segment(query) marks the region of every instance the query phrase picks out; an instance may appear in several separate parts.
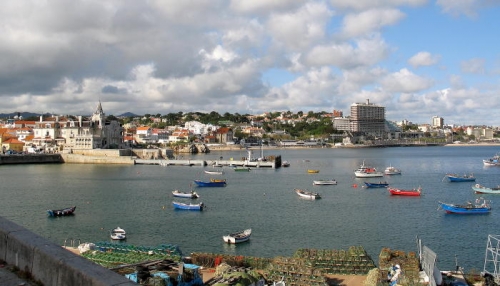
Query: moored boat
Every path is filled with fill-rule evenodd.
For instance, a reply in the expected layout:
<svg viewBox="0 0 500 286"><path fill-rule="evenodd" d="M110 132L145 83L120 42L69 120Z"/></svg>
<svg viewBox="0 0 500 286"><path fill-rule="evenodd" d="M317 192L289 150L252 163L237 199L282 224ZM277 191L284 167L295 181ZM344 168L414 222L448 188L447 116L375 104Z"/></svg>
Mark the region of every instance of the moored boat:
<svg viewBox="0 0 500 286"><path fill-rule="evenodd" d="M126 235L118 233L115 233L111 232L110 234L110 238L113 240L124 240L126 239Z"/></svg>
<svg viewBox="0 0 500 286"><path fill-rule="evenodd" d="M250 168L248 167L236 167L235 166L234 171L239 172L249 172L250 170Z"/></svg>
<svg viewBox="0 0 500 286"><path fill-rule="evenodd" d="M224 242L234 244L248 241L250 238L252 231L251 229L247 229L242 231L233 233L223 236L223 238Z"/></svg>
<svg viewBox="0 0 500 286"><path fill-rule="evenodd" d="M173 202L173 205L175 209L190 210L199 210L199 211L203 210L205 206L202 202L197 204L189 204L178 202Z"/></svg>
<svg viewBox="0 0 500 286"><path fill-rule="evenodd" d="M475 201L474 205L472 202L468 202L462 205L454 204L439 202L439 206L447 213L458 214L486 214L491 212L490 201L483 199L485 198L480 198Z"/></svg>
<svg viewBox="0 0 500 286"><path fill-rule="evenodd" d="M483 186L479 184L475 184L472 188L476 194L500 194L500 186L495 187L491 188Z"/></svg>
<svg viewBox="0 0 500 286"><path fill-rule="evenodd" d="M210 182L226 182L226 179L220 179L210 178Z"/></svg>
<svg viewBox="0 0 500 286"><path fill-rule="evenodd" d="M401 174L401 170L396 168L392 166L388 166L390 167L386 167L386 169L384 171L385 174L388 175L399 175Z"/></svg>
<svg viewBox="0 0 500 286"><path fill-rule="evenodd" d="M321 197L321 195L317 193L308 191L306 190L299 189L295 189L295 191L299 196L304 198L313 200L322 198Z"/></svg>
<svg viewBox="0 0 500 286"><path fill-rule="evenodd" d="M63 208L65 209L51 210L47 210L48 214L53 217L62 216L66 216L73 215L76 209L76 206L72 206L74 207Z"/></svg>
<svg viewBox="0 0 500 286"><path fill-rule="evenodd" d="M119 227L117 227L111 231L114 233L118 233L121 234L126 235L126 231L123 229Z"/></svg>
<svg viewBox="0 0 500 286"><path fill-rule="evenodd" d="M224 171L222 170L218 170L212 171L208 170L204 170L204 173L212 175L223 175L224 173Z"/></svg>
<svg viewBox="0 0 500 286"><path fill-rule="evenodd" d="M408 196L420 196L421 194L421 187L412 189L403 189L393 188L389 187L388 189L391 195Z"/></svg>
<svg viewBox="0 0 500 286"><path fill-rule="evenodd" d="M290 165L291 164L287 161L283 161L281 166L284 167L289 167Z"/></svg>
<svg viewBox="0 0 500 286"><path fill-rule="evenodd" d="M307 172L308 173L310 174L319 173L319 170L315 169L308 169Z"/></svg>
<svg viewBox="0 0 500 286"><path fill-rule="evenodd" d="M194 180L195 184L199 187L225 187L226 185L226 181L218 181L216 182L208 181Z"/></svg>
<svg viewBox="0 0 500 286"><path fill-rule="evenodd" d="M315 180L313 181L313 185L336 185L337 183L337 181L333 179L329 180Z"/></svg>
<svg viewBox="0 0 500 286"><path fill-rule="evenodd" d="M467 175L467 174L462 175L454 174L449 173L444 176L447 177L450 182L472 182L476 180L475 176L472 174Z"/></svg>
<svg viewBox="0 0 500 286"><path fill-rule="evenodd" d="M117 227L111 231L110 234L110 238L113 240L125 240L126 238L126 231L123 229L119 227Z"/></svg>
<svg viewBox="0 0 500 286"><path fill-rule="evenodd" d="M500 166L500 154L496 153L493 157L486 159L483 160L483 164L486 166Z"/></svg>
<svg viewBox="0 0 500 286"><path fill-rule="evenodd" d="M379 182L374 183L370 182L364 182L365 186L368 188L385 188L389 186L389 184L385 181L383 182L381 181Z"/></svg>
<svg viewBox="0 0 500 286"><path fill-rule="evenodd" d="M194 199L199 198L199 196L195 191L187 192L182 192L178 190L174 190L173 192L172 190L172 194L176 197L190 198Z"/></svg>
<svg viewBox="0 0 500 286"><path fill-rule="evenodd" d="M363 161L363 163L358 169L354 171L355 176L359 178L374 177L383 177L384 173L381 172L376 169L377 168L366 166Z"/></svg>

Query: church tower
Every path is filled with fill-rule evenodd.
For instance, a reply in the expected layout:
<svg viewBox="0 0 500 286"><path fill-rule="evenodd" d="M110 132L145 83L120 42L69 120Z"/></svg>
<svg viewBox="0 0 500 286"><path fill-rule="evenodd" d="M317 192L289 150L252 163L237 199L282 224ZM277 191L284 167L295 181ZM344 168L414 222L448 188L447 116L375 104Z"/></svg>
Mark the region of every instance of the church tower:
<svg viewBox="0 0 500 286"><path fill-rule="evenodd" d="M92 123L95 124L101 129L103 128L105 120L105 114L104 114L100 100L99 101L96 110L93 114L91 120Z"/></svg>

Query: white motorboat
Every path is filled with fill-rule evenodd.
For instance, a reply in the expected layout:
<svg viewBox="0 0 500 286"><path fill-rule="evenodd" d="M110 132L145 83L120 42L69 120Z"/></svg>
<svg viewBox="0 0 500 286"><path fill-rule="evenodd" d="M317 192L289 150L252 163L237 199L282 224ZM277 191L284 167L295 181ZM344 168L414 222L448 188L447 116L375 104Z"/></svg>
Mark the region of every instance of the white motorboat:
<svg viewBox="0 0 500 286"><path fill-rule="evenodd" d="M376 168L367 166L364 163L354 172L355 176L359 178L376 177L383 177L384 173L377 170Z"/></svg>
<svg viewBox="0 0 500 286"><path fill-rule="evenodd" d="M397 175L401 174L401 170L398 169L392 166L390 166L386 168L384 172L387 175Z"/></svg>
<svg viewBox="0 0 500 286"><path fill-rule="evenodd" d="M126 235L126 231L123 229L119 227L117 227L111 231L113 232L111 233L114 233Z"/></svg>
<svg viewBox="0 0 500 286"><path fill-rule="evenodd" d="M249 240L251 235L251 229L246 229L246 230L234 233L229 234L224 236L223 237L224 242L234 244L244 242Z"/></svg>
<svg viewBox="0 0 500 286"><path fill-rule="evenodd" d="M110 238L113 240L125 240L126 238L126 231L123 229L119 227L117 227L111 231L110 234Z"/></svg>
<svg viewBox="0 0 500 286"><path fill-rule="evenodd" d="M337 183L337 181L333 179L329 180L315 180L313 181L313 185L336 185Z"/></svg>
<svg viewBox="0 0 500 286"><path fill-rule="evenodd" d="M313 200L322 198L321 197L321 195L317 193L308 191L306 190L299 189L295 189L295 191L300 197Z"/></svg>

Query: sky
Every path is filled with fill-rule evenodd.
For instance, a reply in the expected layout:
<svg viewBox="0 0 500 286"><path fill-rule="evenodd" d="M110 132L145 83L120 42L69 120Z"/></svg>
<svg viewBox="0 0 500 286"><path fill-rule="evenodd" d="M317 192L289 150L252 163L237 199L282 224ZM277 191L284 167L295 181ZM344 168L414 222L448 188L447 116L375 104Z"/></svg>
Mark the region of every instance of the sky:
<svg viewBox="0 0 500 286"><path fill-rule="evenodd" d="M443 117L445 124L500 126L500 117L494 116L500 108L500 0L328 0L322 1L294 0L106 0L3 0L0 14L0 113L27 112L78 115L92 114L100 100L105 114L117 116L128 111L139 115L187 112L258 114L277 111L314 112L340 110L348 117L352 103L371 103L386 107L386 120L398 121L407 120L419 124L432 123L432 116Z"/></svg>

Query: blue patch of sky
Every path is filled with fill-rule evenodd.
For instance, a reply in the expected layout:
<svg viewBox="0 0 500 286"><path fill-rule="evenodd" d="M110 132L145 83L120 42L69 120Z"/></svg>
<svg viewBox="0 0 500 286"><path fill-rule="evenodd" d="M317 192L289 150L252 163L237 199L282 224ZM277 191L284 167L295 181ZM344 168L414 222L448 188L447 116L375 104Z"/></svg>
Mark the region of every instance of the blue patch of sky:
<svg viewBox="0 0 500 286"><path fill-rule="evenodd" d="M297 75L294 74L284 69L274 68L270 68L262 73L262 77L261 78L264 84L268 84L271 87L280 87L287 83L291 82L297 78Z"/></svg>
<svg viewBox="0 0 500 286"><path fill-rule="evenodd" d="M393 26L386 27L383 32L384 39L396 51L389 60L382 65L390 71L394 72L406 67L418 75L434 78L438 88L446 87L448 78L452 75L470 76L461 72L461 62L476 58L484 58L487 62L499 57L495 48L500 40L494 34L495 27L500 23L497 19L500 8L484 10L479 11L477 18L468 18L463 15L455 16L444 14L439 6L431 3L423 7L401 9L407 15L401 22ZM412 68L407 62L413 55L425 51L441 58L435 66L429 67ZM474 81L473 75L469 80Z"/></svg>

